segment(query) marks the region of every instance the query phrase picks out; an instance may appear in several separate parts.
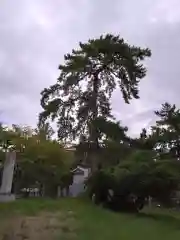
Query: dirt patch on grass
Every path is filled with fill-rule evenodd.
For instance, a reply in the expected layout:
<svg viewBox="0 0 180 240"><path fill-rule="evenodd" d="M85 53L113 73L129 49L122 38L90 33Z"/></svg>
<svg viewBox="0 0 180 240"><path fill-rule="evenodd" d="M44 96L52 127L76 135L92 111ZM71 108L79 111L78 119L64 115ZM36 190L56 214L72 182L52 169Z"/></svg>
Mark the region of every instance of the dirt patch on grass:
<svg viewBox="0 0 180 240"><path fill-rule="evenodd" d="M0 229L0 240L37 240L41 239L46 240L52 240L57 238L74 239L77 237L76 231L77 229L77 220L72 212L63 213L61 212L55 213L43 212L37 216L17 216L6 219L1 222Z"/></svg>

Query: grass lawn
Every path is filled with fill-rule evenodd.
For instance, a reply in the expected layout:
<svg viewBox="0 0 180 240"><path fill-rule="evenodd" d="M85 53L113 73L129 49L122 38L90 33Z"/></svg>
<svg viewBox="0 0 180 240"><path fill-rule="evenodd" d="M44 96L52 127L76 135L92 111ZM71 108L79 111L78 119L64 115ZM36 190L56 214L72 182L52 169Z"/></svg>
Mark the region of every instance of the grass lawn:
<svg viewBox="0 0 180 240"><path fill-rule="evenodd" d="M30 199L32 200L18 200L12 203L0 203L0 240L23 240L21 239L33 240L39 239L48 240L58 239L63 240L67 239L90 240L116 240L120 239L125 240L140 239L153 240L175 240L180 239L180 213L169 211L156 210L156 212L147 211L137 215L124 214L114 213L100 208L80 199L47 200L35 199L37 200Z"/></svg>

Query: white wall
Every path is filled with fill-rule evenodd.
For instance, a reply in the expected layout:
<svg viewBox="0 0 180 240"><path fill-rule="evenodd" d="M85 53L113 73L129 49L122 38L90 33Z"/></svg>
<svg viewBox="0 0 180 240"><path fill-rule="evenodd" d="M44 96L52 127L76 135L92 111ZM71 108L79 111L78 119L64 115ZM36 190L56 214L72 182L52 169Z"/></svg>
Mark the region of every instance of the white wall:
<svg viewBox="0 0 180 240"><path fill-rule="evenodd" d="M88 177L89 173L89 169L84 169L86 168L77 167L85 173L82 175L74 174L73 181L73 183L80 183L84 182L87 177Z"/></svg>

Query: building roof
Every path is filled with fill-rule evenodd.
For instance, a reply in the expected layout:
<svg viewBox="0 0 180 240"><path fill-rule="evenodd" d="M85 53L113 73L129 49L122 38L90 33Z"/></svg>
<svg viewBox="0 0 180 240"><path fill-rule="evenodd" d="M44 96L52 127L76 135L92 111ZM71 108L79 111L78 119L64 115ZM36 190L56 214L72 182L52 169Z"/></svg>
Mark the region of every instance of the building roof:
<svg viewBox="0 0 180 240"><path fill-rule="evenodd" d="M84 171L89 169L90 168L79 166L78 166L70 172L73 172L71 173L79 174L84 173Z"/></svg>
<svg viewBox="0 0 180 240"><path fill-rule="evenodd" d="M80 173L80 175L83 174L84 174L84 170L80 169L81 168L77 168L72 171L74 173L72 174L76 174L79 175Z"/></svg>

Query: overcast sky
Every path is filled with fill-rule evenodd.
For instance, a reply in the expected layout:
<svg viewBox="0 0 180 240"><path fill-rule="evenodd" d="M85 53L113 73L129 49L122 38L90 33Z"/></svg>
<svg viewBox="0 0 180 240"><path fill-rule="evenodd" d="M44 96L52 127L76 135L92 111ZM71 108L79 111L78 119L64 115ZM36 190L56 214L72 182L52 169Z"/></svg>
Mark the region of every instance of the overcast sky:
<svg viewBox="0 0 180 240"><path fill-rule="evenodd" d="M0 0L0 121L10 124L14 123L35 126L37 121L38 114L41 110L39 101L40 99L40 93L43 88L55 83L58 75L57 66L63 62L63 55L78 45L78 41L85 41L90 38L95 37L108 32L119 34L131 43L143 47L149 47L152 51L152 58L146 62L148 69L147 77L143 79L140 85L140 100L135 100L129 105L124 104L120 92L115 92L112 100L113 110L118 120L122 120L129 128L131 134L137 134L141 128L152 124L154 120L153 110L158 109L161 103L166 101L179 104L180 98L179 90L180 86L179 75L180 77L180 62L179 58L180 50L180 0L109 0Z"/></svg>

